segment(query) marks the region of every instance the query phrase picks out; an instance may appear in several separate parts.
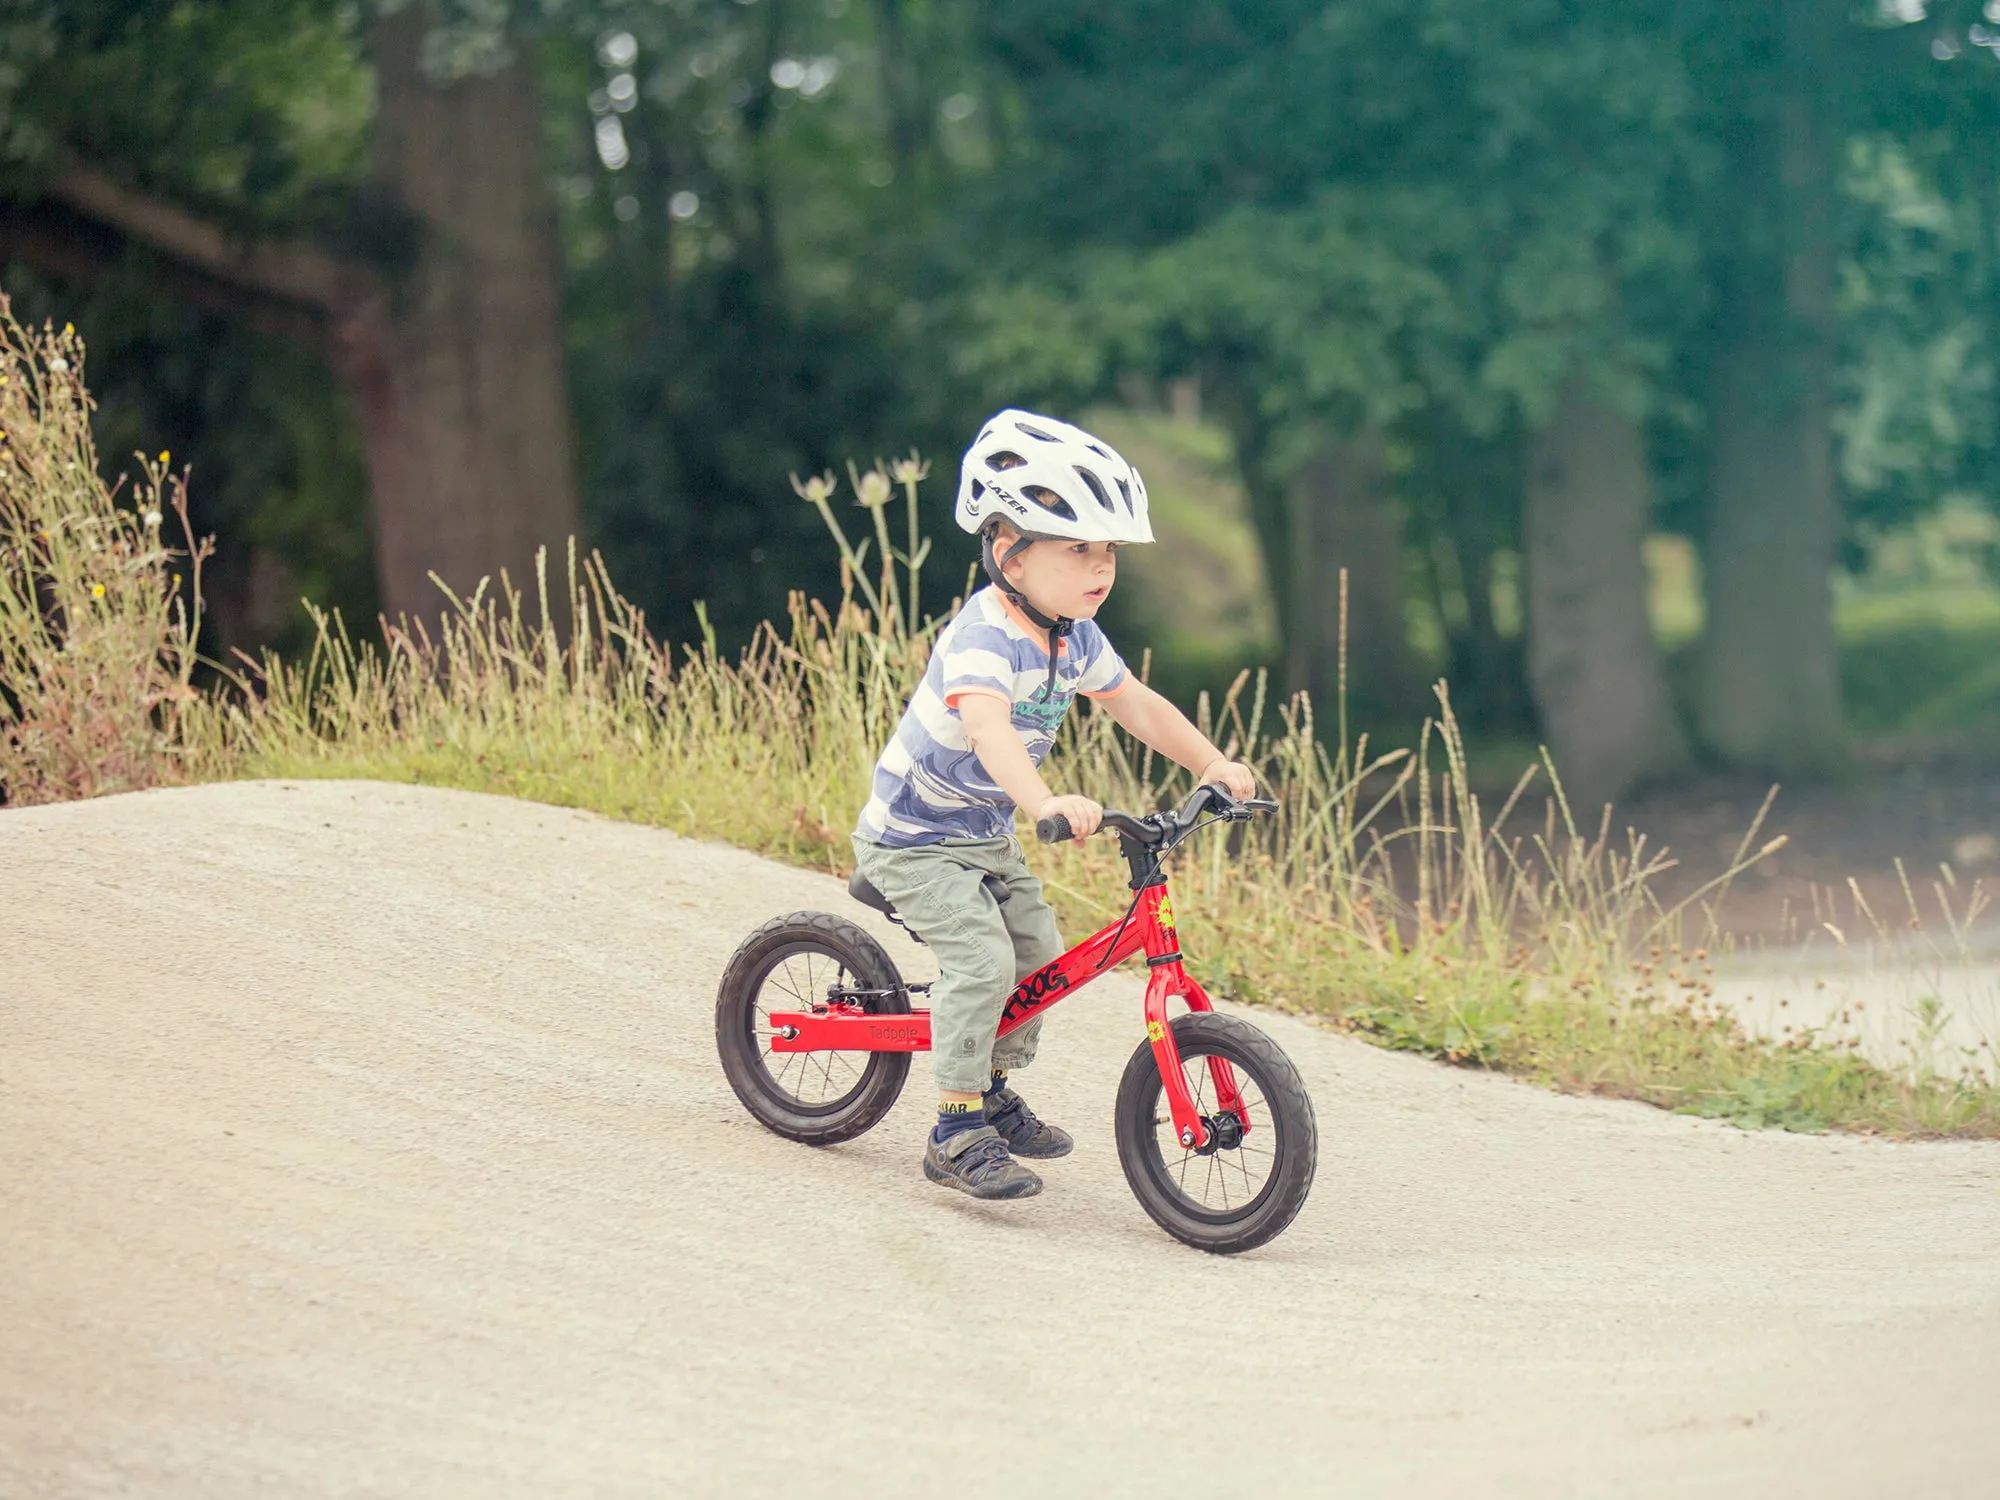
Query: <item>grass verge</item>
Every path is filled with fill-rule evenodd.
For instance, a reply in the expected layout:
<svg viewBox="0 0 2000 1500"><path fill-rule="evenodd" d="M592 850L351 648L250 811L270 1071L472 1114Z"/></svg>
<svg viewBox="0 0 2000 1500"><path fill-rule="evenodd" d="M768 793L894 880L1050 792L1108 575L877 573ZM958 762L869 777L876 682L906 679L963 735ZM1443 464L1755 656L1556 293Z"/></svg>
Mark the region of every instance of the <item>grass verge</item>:
<svg viewBox="0 0 2000 1500"><path fill-rule="evenodd" d="M1495 814L1468 787L1464 749L1445 692L1415 747L1378 752L1314 724L1309 702L1268 703L1262 680L1242 677L1219 703L1200 702L1205 729L1256 767L1283 805L1277 819L1188 850L1174 869L1180 925L1201 978L1218 994L1305 1011L1380 1044L1574 1091L1622 1096L1747 1124L1920 1135L2000 1135L2000 1092L1986 1078L1884 1069L1816 1035L1765 1043L1707 1002L1707 941L1730 877L1757 857L1755 831L1700 899L1664 910L1651 888L1666 859L1640 836L1575 826L1551 766L1531 767ZM219 692L188 692L188 621L171 611L173 561L162 547L106 555L129 573L153 629L122 632L106 680L179 684L181 691L125 690L109 701L116 746L142 745L145 778L131 771L129 748L105 775L82 769L54 779L0 761L7 797L89 793L174 778L365 777L504 793L662 826L838 873L869 771L925 665L939 623L909 617L924 548L913 525L922 466L913 460L854 479L877 544L873 566L838 525L831 475L799 485L842 551L846 592L833 609L800 597L735 660L706 642L677 651L656 640L595 559L571 555L557 591L538 575L531 605L508 585L449 602L436 625L385 625L384 644L356 643L336 616L316 615L316 645L302 662L268 656ZM99 636L49 556L17 543L3 555L10 628L35 644L5 662L7 700L60 714L82 680L53 663ZM1183 775L1121 737L1106 715L1074 716L1055 764L1061 782L1130 809L1184 792ZM1038 862L1065 926L1076 932L1111 917L1123 899L1122 865L1110 840L1040 852ZM68 482L2 488L13 538L24 514L55 520L63 535L128 535L112 492ZM76 446L87 403L41 400L13 414L15 445ZM906 549L893 548L885 513L900 486L911 522ZM1539 828L1512 832L1537 776L1546 775Z"/></svg>

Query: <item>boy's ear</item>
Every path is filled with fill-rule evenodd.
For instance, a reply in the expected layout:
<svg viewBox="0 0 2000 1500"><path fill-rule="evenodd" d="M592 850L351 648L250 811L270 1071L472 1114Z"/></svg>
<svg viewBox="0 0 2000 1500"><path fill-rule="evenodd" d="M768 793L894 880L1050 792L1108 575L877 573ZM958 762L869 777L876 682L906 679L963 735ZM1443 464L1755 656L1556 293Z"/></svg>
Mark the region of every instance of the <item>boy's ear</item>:
<svg viewBox="0 0 2000 1500"><path fill-rule="evenodd" d="M1026 551L1007 560L1007 553L1022 540L1020 533L1014 531L999 541L996 555L1003 559L1002 566L1003 575L1013 580L1018 581L1026 566L1025 561Z"/></svg>
<svg viewBox="0 0 2000 1500"><path fill-rule="evenodd" d="M1012 576L1012 572L1020 566L1020 558L1005 561L1008 552L1020 539L1020 533L1004 521L996 521L993 528L992 543L995 559L999 561L1003 576Z"/></svg>

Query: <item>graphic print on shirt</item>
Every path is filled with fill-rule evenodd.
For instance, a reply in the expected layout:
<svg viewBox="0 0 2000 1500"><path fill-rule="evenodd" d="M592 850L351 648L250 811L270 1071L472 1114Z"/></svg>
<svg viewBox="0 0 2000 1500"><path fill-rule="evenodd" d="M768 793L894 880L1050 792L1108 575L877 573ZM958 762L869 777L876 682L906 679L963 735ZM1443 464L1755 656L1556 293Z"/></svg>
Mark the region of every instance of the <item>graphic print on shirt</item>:
<svg viewBox="0 0 2000 1500"><path fill-rule="evenodd" d="M1024 720L1053 738L1058 732L1076 696L1074 692L1051 694L1049 682L1044 678L1034 694L1027 700L1013 702L1012 709L1017 724Z"/></svg>
<svg viewBox="0 0 2000 1500"><path fill-rule="evenodd" d="M1009 704L1011 722L1038 767L1046 757L1076 696L1107 697L1122 691L1130 680L1123 662L1093 621L1079 621L1058 652L1055 684L1051 690L1047 639L990 587L973 595L939 636L923 678L875 768L870 798L856 830L863 837L894 848L949 839L1000 837L1011 831L1015 805L988 775L971 749L957 705L970 696L988 696Z"/></svg>

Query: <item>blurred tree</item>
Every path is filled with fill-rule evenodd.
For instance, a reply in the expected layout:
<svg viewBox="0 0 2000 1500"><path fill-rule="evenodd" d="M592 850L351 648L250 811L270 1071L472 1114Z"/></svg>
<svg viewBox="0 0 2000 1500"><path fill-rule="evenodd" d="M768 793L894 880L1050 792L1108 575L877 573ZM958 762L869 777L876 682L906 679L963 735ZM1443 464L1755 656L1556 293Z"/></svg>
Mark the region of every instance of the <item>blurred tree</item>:
<svg viewBox="0 0 2000 1500"><path fill-rule="evenodd" d="M246 201L300 233L338 233L338 197L362 164L367 85L338 26L306 5L207 9L78 5L48 8L35 29L16 5L0 39L0 166L10 195L0 201L0 252L8 256L3 283L25 316L75 322L91 344L91 386L100 406L100 449L109 468L121 468L135 447L166 448L192 469L196 527L221 533L225 544L209 569L209 652L266 642L299 647L308 623L296 602L302 592L366 621L376 609L364 468L351 409L325 363L298 342L313 330L268 304L247 312L243 296L40 196L65 149L109 157L116 141L136 172L204 197L210 217L232 226L251 223Z"/></svg>
<svg viewBox="0 0 2000 1500"><path fill-rule="evenodd" d="M1693 4L1686 34L1691 69L1700 83L1725 166L1707 203L1714 318L1710 339L1709 476L1705 544L1708 613L1698 703L1701 735L1727 761L1794 770L1824 769L1839 759L1842 734L1830 591L1837 529L1831 405L1835 364L1836 166L1842 133L1840 84L1857 62L1846 7L1829 0L1783 0L1765 7Z"/></svg>
<svg viewBox="0 0 2000 1500"><path fill-rule="evenodd" d="M557 272L527 42L504 28L488 36L437 6L398 7L367 19L374 111L360 54L360 16L323 0L269 0L233 6L81 0L51 13L52 39L10 104L18 155L6 233L10 251L60 277L99 276L135 246L152 256L172 290L324 349L349 389L365 440L381 603L393 613L435 612L434 571L460 590L504 566L525 583L537 544L559 548L578 520L563 379Z"/></svg>
<svg viewBox="0 0 2000 1500"><path fill-rule="evenodd" d="M938 290L952 278L953 245L938 221L945 185L979 159L978 114L939 13L908 5L894 16L911 68L900 147L874 45L880 14L859 4L693 0L676 6L603 8L549 53L570 278L572 365L594 527L620 579L678 636L692 631L697 600L726 644L784 612L795 587L830 596L839 582L819 518L795 498L785 478L918 448L941 457L925 495L934 527L956 480L953 458L980 415L970 382L952 375ZM963 583L971 549L944 535L930 577L934 607Z"/></svg>
<svg viewBox="0 0 2000 1500"><path fill-rule="evenodd" d="M2000 133L2000 25L1980 0L1942 0L1925 6L1884 7L1879 51L1886 62L1866 72L1842 177L1849 218L1836 303L1842 344L1836 414L1847 561L1858 566L1862 539L1906 522L1956 495L2000 506L2000 272L2000 174L1981 145Z"/></svg>
<svg viewBox="0 0 2000 1500"><path fill-rule="evenodd" d="M1006 205L1041 236L1108 247L1077 278L1079 302L1123 304L1105 324L1121 355L1199 369L1232 424L1279 603L1291 684L1328 697L1334 675L1338 567L1365 582L1353 595L1357 702L1364 712L1393 713L1413 703L1399 587L1407 522L1441 533L1455 588L1488 591L1475 605L1443 611L1456 662L1493 674L1517 674L1519 660L1500 647L1489 597L1498 538L1527 540L1532 685L1556 749L1594 796L1679 765L1686 750L1668 706L1637 580L1649 498L1639 430L1670 335L1690 306L1693 258L1667 194L1688 161L1683 77L1646 22L1552 3L1488 7L1474 15L1425 0L1383 6L1124 3L1087 8L1017 3L988 13L989 35L1017 78L1035 171ZM1535 465L1527 494L1550 521L1518 531L1519 478L1492 484L1492 463L1410 458L1440 434ZM1609 532L1630 545L1617 562L1560 543L1577 506L1619 509ZM1499 711L1519 697L1502 682L1474 696ZM1623 462L1566 451L1581 442Z"/></svg>

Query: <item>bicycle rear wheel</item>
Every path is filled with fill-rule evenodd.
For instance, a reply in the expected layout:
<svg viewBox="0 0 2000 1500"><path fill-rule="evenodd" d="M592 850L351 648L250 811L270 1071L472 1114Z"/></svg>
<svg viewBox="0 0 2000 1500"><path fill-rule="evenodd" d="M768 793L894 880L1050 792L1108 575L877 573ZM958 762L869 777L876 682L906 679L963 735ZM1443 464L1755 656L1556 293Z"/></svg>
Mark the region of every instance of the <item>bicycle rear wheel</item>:
<svg viewBox="0 0 2000 1500"><path fill-rule="evenodd" d="M1208 1129L1211 1141L1198 1151L1183 1147L1177 1138L1152 1044L1143 1041L1127 1065L1117 1096L1116 1135L1121 1166L1143 1209L1170 1235L1198 1249L1219 1254L1239 1253L1267 1242L1291 1224L1310 1192L1316 1166L1316 1124L1309 1095L1289 1058L1260 1030L1235 1017L1200 1011L1176 1017L1171 1024L1187 1088ZM1210 1058L1224 1058L1233 1069L1242 1104L1240 1112L1221 1109L1210 1066Z"/></svg>
<svg viewBox="0 0 2000 1500"><path fill-rule="evenodd" d="M827 913L799 912L769 921L744 941L728 964L717 992L716 1027L718 1052L731 1088L753 1116L774 1133L806 1144L827 1145L857 1137L878 1123L895 1104L910 1067L910 1053L772 1052L771 1012L808 1011L836 996L854 993L868 1013L909 1013L908 995L896 966L874 938L853 923Z"/></svg>

